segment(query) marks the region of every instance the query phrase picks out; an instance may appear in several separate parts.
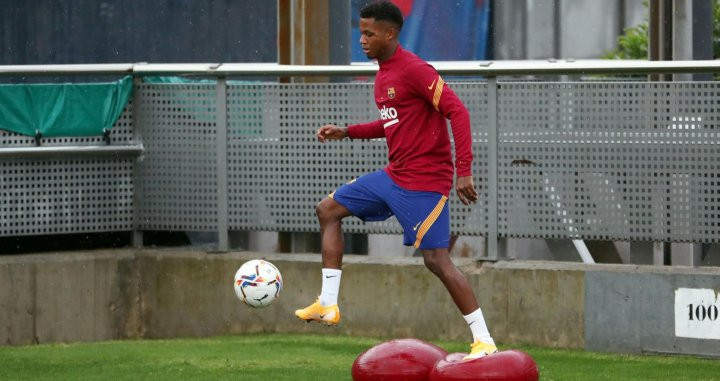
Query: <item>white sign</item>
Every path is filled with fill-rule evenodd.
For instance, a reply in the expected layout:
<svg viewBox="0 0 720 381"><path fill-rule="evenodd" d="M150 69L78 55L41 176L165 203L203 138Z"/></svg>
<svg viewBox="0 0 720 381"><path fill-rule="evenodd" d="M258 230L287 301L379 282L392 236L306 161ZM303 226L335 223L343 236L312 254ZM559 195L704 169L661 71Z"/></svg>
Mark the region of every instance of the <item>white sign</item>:
<svg viewBox="0 0 720 381"><path fill-rule="evenodd" d="M679 337L703 339L720 339L720 295L711 289L702 289L680 288L675 291L675 336Z"/></svg>

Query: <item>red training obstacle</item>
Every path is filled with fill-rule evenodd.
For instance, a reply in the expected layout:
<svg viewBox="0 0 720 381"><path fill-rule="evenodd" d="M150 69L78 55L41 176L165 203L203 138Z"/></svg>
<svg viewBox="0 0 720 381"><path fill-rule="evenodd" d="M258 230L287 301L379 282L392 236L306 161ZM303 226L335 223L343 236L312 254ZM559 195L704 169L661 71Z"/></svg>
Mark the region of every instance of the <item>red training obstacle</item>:
<svg viewBox="0 0 720 381"><path fill-rule="evenodd" d="M379 344L369 349L358 356L352 366L352 377L354 381L426 381L429 374L437 362L443 359L448 353L441 348L418 339L398 339Z"/></svg>
<svg viewBox="0 0 720 381"><path fill-rule="evenodd" d="M438 362L428 376L428 381L537 381L539 377L537 365L529 355L521 351L515 350L509 350L500 352L478 359L463 361L464 353L455 353L448 355L445 359Z"/></svg>
<svg viewBox="0 0 720 381"><path fill-rule="evenodd" d="M444 360L446 362L456 362L463 361L464 357L468 354L466 353L460 353L456 352L447 355Z"/></svg>

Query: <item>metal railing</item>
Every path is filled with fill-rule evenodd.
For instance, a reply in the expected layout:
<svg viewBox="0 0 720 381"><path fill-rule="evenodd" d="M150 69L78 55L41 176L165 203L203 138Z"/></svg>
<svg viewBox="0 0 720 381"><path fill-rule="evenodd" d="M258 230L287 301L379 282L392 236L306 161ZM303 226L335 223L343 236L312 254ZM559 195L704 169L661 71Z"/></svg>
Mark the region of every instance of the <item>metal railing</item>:
<svg viewBox="0 0 720 381"><path fill-rule="evenodd" d="M233 76L276 76L280 77L331 76L370 76L376 73L377 65L371 63L347 65L284 65L272 63L203 63L177 64L126 63L122 64L26 65L0 65L0 76L92 75L126 75L131 74L137 76L160 75ZM520 61L445 61L429 62L443 75L472 75L489 77L506 76L541 75L639 74L708 73L720 73L720 61L712 60L688 61L604 60L524 60Z"/></svg>
<svg viewBox="0 0 720 381"><path fill-rule="evenodd" d="M198 126L213 125L213 143L218 147L208 165L218 165L213 171L213 185L209 188L216 200L217 213L200 218L209 218L202 225L204 229L210 227L219 231L221 249L227 249L228 213L228 197L239 197L228 189L228 156L237 154L237 149L247 149L253 139L236 139L228 129L229 124L238 123L236 113L247 113L246 109L234 111L229 110L231 100L241 96L246 104L267 89L261 91L251 85L230 87L226 79L236 77L374 76L378 68L375 64L298 66L271 64L139 64L123 64L22 66L0 66L0 76L119 75L132 75L138 77L164 75L177 75L193 77L217 77L217 84L196 85L190 90L184 89L180 96L192 98L192 91L203 92L202 103L210 96L212 103L201 107L212 107L204 122L198 122ZM483 77L483 130L478 131L483 152L487 152L487 160L482 174L486 187L485 210L479 212L486 221L486 228L475 229L488 237L488 259L497 259L497 238L506 234L513 221L503 228L499 223L499 169L508 170L509 166L500 162L499 144L522 145L528 142L509 138L498 127L506 117L501 109L505 98L514 96L499 89L498 76L621 74L689 73L720 73L720 61L661 61L550 60L546 61L461 62L432 62L441 75L474 76ZM144 142L143 131L134 131L132 144L114 145L19 147L0 148L0 158L21 158L34 159L72 155L112 157L138 157L154 147ZM135 112L140 116L133 123L149 127L160 120L178 118L178 125L187 125L187 113L196 112L179 106L173 111L157 111L157 115L149 115L144 103L154 96L171 105L173 95L158 95L154 93L165 91L172 93L177 87L136 82ZM540 186L540 194L549 199L562 201L542 213L572 213L564 195L560 195L553 182L563 181L555 178L566 176L560 168L529 169L521 166L519 177L540 172L537 176L545 185ZM148 197L156 190L146 187L139 193L136 184L134 192L134 227L137 232L145 225L158 229L181 229L184 225L165 224L161 221L144 225L140 216L138 197ZM582 231L578 232L578 221L571 218L564 226L569 238L582 238ZM603 183L611 181L600 172L585 171L588 181ZM671 173L668 182L689 182L688 177L679 171ZM234 140L246 145L230 148L220 143ZM680 121L666 123L668 128L681 124L684 117L690 118L695 116L679 115ZM262 124L264 105L257 105L257 118ZM152 210L146 214L157 213L156 205L151 203L146 206ZM311 87L298 85L298 91L313 91ZM142 170L136 169L132 173L135 183ZM192 194L177 194L178 199L192 198ZM563 90L554 89L556 98L562 98ZM179 138L196 139L198 135L191 134ZM561 110L555 123L568 123L562 121ZM652 239L654 233L637 233ZM512 81L513 86L533 87ZM200 176L208 169L199 169L196 175ZM158 164L158 171L168 170ZM303 106L299 104L294 110L301 110ZM172 178L162 180L172 184ZM367 86L357 88L366 92ZM151 151L148 160L154 160ZM505 219L508 211L502 210Z"/></svg>
<svg viewBox="0 0 720 381"><path fill-rule="evenodd" d="M31 147L16 147L0 148L0 159L9 158L47 158L62 157L71 154L76 156L111 157L136 157L141 155L143 151L143 144L132 144L130 145L109 145L69 146L53 146Z"/></svg>

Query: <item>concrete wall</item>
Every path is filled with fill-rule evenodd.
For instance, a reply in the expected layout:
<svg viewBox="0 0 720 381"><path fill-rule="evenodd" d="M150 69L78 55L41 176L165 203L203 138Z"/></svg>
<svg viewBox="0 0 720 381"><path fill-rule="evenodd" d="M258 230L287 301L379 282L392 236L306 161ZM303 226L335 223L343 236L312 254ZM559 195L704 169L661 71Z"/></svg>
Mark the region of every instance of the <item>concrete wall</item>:
<svg viewBox="0 0 720 381"><path fill-rule="evenodd" d="M313 301L320 290L320 256L316 254L265 254L250 252L218 254L171 250L119 250L82 253L12 256L0 257L0 343L10 345L52 342L89 341L130 338L155 338L265 332L304 332L381 337L414 337L431 340L470 340L469 330L441 283L423 266L421 258L376 258L346 255L340 297L343 319L340 327L332 328L297 321L292 311ZM493 336L503 344L526 343L554 347L627 352L657 352L717 355L720 349L713 340L679 339L673 336L671 298L676 287L702 287L719 289L720 270L618 265L587 265L576 263L513 261L484 264L457 258L456 262L467 275L477 294ZM236 299L232 286L234 272L244 261L260 257L270 260L281 269L285 284L281 298L268 308L256 310L244 306Z"/></svg>
<svg viewBox="0 0 720 381"><path fill-rule="evenodd" d="M126 283L134 277L126 269L132 268L135 254L125 251L101 251L89 254L35 255L0 257L0 344L27 344L32 343L106 340L131 336L122 329L135 300L128 299Z"/></svg>
<svg viewBox="0 0 720 381"><path fill-rule="evenodd" d="M586 280L586 300L585 311L587 327L585 334L588 349L618 352L645 353L680 353L707 356L720 356L720 340L678 337L675 333L675 290L680 288L709 289L716 290L720 289L720 278L717 271L705 271L689 268L685 268L666 273L658 272L650 272L644 269L627 272L623 271L600 271L588 273ZM717 322L707 320L706 327L711 330ZM716 300L706 300L704 303L717 305Z"/></svg>

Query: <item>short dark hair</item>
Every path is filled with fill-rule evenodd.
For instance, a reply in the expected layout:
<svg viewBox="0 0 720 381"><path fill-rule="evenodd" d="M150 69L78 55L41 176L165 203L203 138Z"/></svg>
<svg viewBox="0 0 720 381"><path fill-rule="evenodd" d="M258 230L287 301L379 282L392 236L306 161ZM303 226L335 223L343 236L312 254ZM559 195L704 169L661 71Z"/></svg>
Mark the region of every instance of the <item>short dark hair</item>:
<svg viewBox="0 0 720 381"><path fill-rule="evenodd" d="M373 18L377 21L387 21L395 24L398 30L401 30L403 25L403 18L402 13L398 7L389 1L371 2L361 9L360 14L360 18Z"/></svg>

